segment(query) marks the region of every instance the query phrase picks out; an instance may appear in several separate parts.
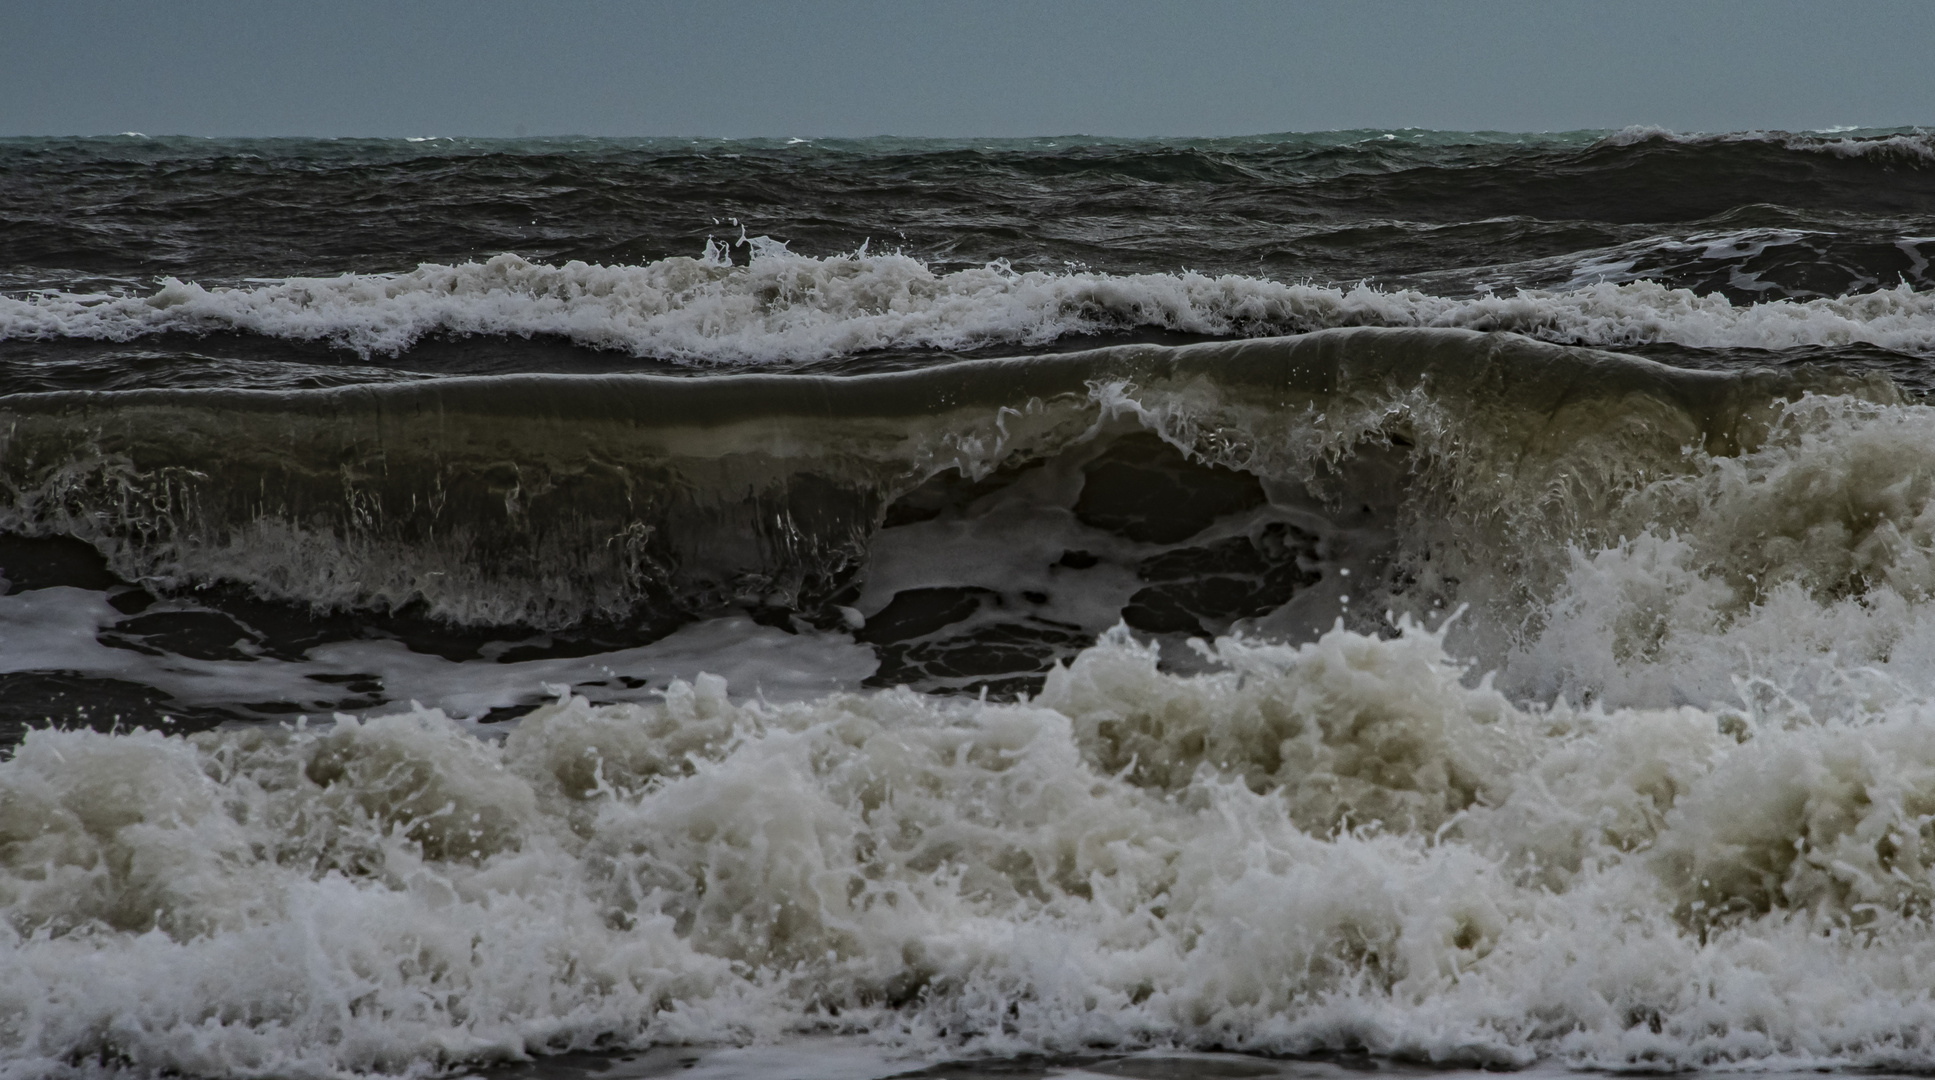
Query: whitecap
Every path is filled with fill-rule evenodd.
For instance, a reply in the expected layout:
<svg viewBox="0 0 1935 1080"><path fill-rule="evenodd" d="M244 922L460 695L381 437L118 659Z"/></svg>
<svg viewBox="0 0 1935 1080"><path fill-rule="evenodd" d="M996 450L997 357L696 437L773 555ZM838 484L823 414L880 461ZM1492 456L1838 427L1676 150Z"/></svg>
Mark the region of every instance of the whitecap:
<svg viewBox="0 0 1935 1080"><path fill-rule="evenodd" d="M942 273L903 253L803 256L763 237L750 240L751 263L734 265L717 244L697 258L673 257L642 265L544 264L505 253L481 263L425 264L410 273L287 279L232 289L167 278L148 296L53 292L0 298L0 338L131 340L157 333L235 331L335 344L364 356L399 353L429 334L555 335L586 346L706 365L757 366L841 356L888 348L971 349L993 345L1036 346L1068 336L1152 328L1215 336L1263 336L1342 326L1454 327L1512 331L1559 343L1608 346L1668 343L1697 347L1781 349L1868 344L1910 354L1935 354L1935 292L1907 285L1829 298L1745 303L1642 280L1450 298L1409 290L1291 284L1239 275L1018 271L1003 263Z"/></svg>

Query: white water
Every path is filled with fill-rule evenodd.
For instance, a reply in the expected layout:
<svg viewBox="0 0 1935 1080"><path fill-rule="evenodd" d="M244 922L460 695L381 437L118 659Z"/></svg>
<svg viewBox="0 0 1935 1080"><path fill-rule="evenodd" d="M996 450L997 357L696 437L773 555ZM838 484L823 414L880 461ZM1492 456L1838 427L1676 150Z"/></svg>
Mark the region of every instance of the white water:
<svg viewBox="0 0 1935 1080"><path fill-rule="evenodd" d="M1649 343L1777 349L1866 343L1906 353L1935 353L1935 293L1902 286L1835 298L1736 305L1724 298L1639 280L1454 299L1418 292L1292 284L1235 275L1017 272L1003 265L938 274L914 258L899 254L797 255L762 237L749 265L732 265L718 248L638 266L546 265L508 254L454 266L427 264L405 274L293 279L241 288L211 287L170 278L147 297L53 292L0 299L0 337L129 340L156 333L236 330L284 338L331 342L364 355L401 352L427 334L555 335L589 346L708 364L763 364L838 356L891 347L973 348L990 344L1037 345L1063 337L1145 327L1213 335L1269 335L1348 325L1451 327L1518 332L1556 342L1606 346ZM1591 258L1579 268L1579 280L1600 276Z"/></svg>
<svg viewBox="0 0 1935 1080"><path fill-rule="evenodd" d="M1633 489L1600 526L1612 541L1515 553L1515 566L1546 584L1493 679L1452 661L1442 636L1413 627L1391 641L1338 630L1301 647L1223 640L1206 675L1164 673L1150 648L1110 635L1023 704L812 690L777 704L708 676L672 684L662 700L595 706L577 697L538 710L499 743L432 709L304 727L193 736L36 731L0 769L0 1074L79 1075L107 1066L241 1077L420 1071L547 1050L676 1042L773 1048L806 1034L852 1036L860 1061L1171 1046L1281 1052L1352 1047L1439 1063L1637 1068L1935 1068L1935 629L1935 409L1811 396L1784 410L1759 448L1732 459L1689 451L1685 468ZM768 647L750 627L742 639L691 646L722 661ZM838 659L808 638L786 646L802 673ZM1480 604L1468 641L1497 643L1499 608ZM6 599L9 613L63 598L44 590Z"/></svg>
<svg viewBox="0 0 1935 1080"><path fill-rule="evenodd" d="M196 738L37 731L4 766L7 932L0 1000L12 1073L59 1072L73 1055L198 1074L305 1074L410 1067L594 1042L771 1040L796 1031L858 1031L909 1056L1180 1043L1270 1052L1349 1046L1443 1062L1670 1067L1744 1061L1927 1066L1934 1015L1927 815L1935 806L1935 718L1924 701L1823 720L1773 709L1541 710L1463 681L1434 636L1415 631L1389 642L1338 632L1302 649L1224 643L1228 673L1182 678L1157 673L1153 654L1119 638L1096 646L1030 704L1001 706L884 692L781 706L730 702L719 679L675 685L662 706L561 704L533 713L503 745L480 741L435 711L340 723L331 730Z"/></svg>

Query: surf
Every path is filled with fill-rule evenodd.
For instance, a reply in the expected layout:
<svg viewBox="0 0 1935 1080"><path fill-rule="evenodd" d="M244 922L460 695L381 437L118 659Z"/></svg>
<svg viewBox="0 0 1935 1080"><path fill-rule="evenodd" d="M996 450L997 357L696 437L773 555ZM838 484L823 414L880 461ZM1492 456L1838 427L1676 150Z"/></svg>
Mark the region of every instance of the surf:
<svg viewBox="0 0 1935 1080"><path fill-rule="evenodd" d="M293 279L260 285L211 287L170 277L149 295L50 293L0 299L0 339L129 342L156 335L237 332L272 339L324 343L362 357L397 356L431 336L552 337L591 348L709 368L783 366L892 349L964 350L1029 347L1087 336L1153 330L1217 337L1266 337L1348 326L1451 328L1520 333L1558 343L1597 347L1667 344L1697 348L1773 350L1867 344L1912 356L1935 353L1935 295L1908 282L1839 296L1748 301L1640 280L1620 280L1621 250L1585 257L1571 273L1585 284L1444 297L1415 289L1287 283L1236 274L1017 270L1004 264L939 272L905 254L800 255L762 237L747 262L735 263L710 240L700 258L677 256L642 265L546 264L507 254L472 263L421 266L407 273ZM1710 236L1700 247L1728 258L1753 253ZM1919 248L1904 240L1910 258L1927 262Z"/></svg>
<svg viewBox="0 0 1935 1080"><path fill-rule="evenodd" d="M638 1070L786 1071L785 1054L864 1074L1090 1064L1105 1072L1263 1064L1639 1070L1929 1069L1931 701L1935 701L1935 411L1929 407L1925 131L1732 134L1343 132L1224 140L954 142L0 140L14 199L0 339L0 1071L25 1075L432 1075L584 1052ZM159 168L208 210L132 197Z"/></svg>

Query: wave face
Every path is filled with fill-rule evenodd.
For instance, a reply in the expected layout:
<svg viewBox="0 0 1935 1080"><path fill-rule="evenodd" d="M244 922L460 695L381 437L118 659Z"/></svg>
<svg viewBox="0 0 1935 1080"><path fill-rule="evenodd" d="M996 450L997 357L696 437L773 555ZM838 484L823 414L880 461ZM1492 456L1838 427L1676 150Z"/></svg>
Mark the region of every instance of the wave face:
<svg viewBox="0 0 1935 1080"><path fill-rule="evenodd" d="M1355 330L1238 344L1128 347L1047 357L967 362L875 376L730 378L540 376L457 379L314 391L164 390L19 395L9 401L0 470L12 506L0 523L19 536L70 536L93 545L118 577L163 591L224 581L321 610L418 610L449 623L567 629L590 623L660 626L744 606L828 626L919 587L992 590L992 603L1092 635L1130 609L1086 595L1113 571L1150 583L1132 609L1179 599L1225 555L1278 583L1240 604L1245 617L1272 610L1325 573L1359 563L1360 603L1405 607L1447 599L1428 580L1455 574L1469 601L1485 566L1510 566L1486 595L1534 596L1547 584L1555 551L1644 523L1625 512L1633 488L1689 473L1688 447L1728 457L1758 446L1788 400L1811 388L1899 400L1891 385L1844 376L1708 373L1471 332ZM1010 542L987 518L1035 532L1042 568L1024 568L992 552ZM899 553L903 545L953 546L986 565L979 578ZM1180 608L1145 627L1203 632ZM1231 610L1202 610L1214 629L1228 629Z"/></svg>
<svg viewBox="0 0 1935 1080"><path fill-rule="evenodd" d="M1935 860L1935 377L1935 190L1924 130L1698 135L1632 130L1560 134L1346 132L1224 140L944 142L0 140L0 1076L431 1076L574 1052L644 1055L623 1068L779 1079L813 1053L824 1075L970 1074L1078 1063L1128 1076L1198 1066L1096 1057L1224 1051L1217 1075L1261 1073L1260 1054L1479 1068L1935 1070Z"/></svg>

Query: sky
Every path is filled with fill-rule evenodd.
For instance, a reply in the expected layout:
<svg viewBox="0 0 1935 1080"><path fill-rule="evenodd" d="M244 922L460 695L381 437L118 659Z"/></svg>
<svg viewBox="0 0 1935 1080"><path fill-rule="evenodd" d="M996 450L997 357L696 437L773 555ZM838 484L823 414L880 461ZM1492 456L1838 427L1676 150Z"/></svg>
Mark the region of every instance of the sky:
<svg viewBox="0 0 1935 1080"><path fill-rule="evenodd" d="M220 136L829 136L1227 135L1371 127L1543 131L1649 124L1684 131L1935 125L1935 3L1928 0L1623 0L1475 0L1316 2L1091 0L610 2L465 0L286 2L75 0L43 4L0 2L0 135L148 133Z"/></svg>

